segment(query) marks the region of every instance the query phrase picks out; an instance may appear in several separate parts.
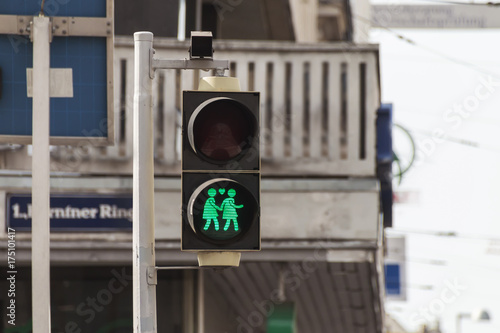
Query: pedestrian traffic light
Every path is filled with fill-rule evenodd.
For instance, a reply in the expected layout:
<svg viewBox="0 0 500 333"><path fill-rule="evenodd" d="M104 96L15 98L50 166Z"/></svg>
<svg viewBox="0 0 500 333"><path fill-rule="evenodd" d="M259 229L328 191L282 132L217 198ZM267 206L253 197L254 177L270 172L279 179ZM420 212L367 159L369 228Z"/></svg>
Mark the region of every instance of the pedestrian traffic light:
<svg viewBox="0 0 500 333"><path fill-rule="evenodd" d="M182 250L191 251L250 251L260 250L260 165L259 142L259 93L235 91L198 91L183 91L182 138ZM215 77L211 83L216 82L215 87L226 81L234 82L234 78Z"/></svg>

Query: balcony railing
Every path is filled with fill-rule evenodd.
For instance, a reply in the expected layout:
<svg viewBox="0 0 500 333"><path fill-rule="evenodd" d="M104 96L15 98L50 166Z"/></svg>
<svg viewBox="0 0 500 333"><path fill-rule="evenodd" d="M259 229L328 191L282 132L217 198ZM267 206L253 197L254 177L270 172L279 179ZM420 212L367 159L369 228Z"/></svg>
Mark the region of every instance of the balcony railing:
<svg viewBox="0 0 500 333"><path fill-rule="evenodd" d="M253 90L261 92L261 137L262 169L264 174L284 176L289 175L366 176L375 176L376 142L375 134L376 112L380 103L380 93L378 59L378 47L374 45L359 45L338 43L324 44L296 44L292 43L223 41L215 43L215 58L230 60L230 76L239 77L242 90ZM114 123L115 145L108 147L53 147L52 156L55 168L60 171L72 171L94 174L130 174L132 169L132 132L134 56L133 41L130 37L117 37L115 41L114 77L115 83L114 95L115 103ZM197 89L199 78L212 75L211 72L184 70L157 70L153 90L155 126L155 174L160 175L178 174L180 170L180 121L182 91ZM154 45L157 57L165 59L182 59L187 57L188 43L156 38ZM17 166L25 164L13 158L12 163Z"/></svg>

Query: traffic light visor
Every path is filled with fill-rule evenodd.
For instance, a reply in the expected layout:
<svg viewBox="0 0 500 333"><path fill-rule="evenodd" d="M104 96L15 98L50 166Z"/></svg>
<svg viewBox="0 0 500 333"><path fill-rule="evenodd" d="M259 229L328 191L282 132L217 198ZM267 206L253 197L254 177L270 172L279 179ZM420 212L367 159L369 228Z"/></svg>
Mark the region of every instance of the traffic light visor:
<svg viewBox="0 0 500 333"><path fill-rule="evenodd" d="M250 110L243 104L233 99L225 97L215 97L207 100L199 105L190 117L188 125L188 136L189 142L193 150L207 160L214 163L223 163L240 157L250 148L257 135L257 120Z"/></svg>

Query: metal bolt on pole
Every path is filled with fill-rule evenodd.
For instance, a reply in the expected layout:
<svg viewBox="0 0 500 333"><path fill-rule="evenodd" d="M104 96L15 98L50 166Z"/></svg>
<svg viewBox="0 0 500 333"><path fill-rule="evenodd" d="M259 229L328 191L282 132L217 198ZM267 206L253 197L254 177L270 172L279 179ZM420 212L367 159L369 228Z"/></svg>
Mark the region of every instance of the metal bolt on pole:
<svg viewBox="0 0 500 333"><path fill-rule="evenodd" d="M148 267L155 267L154 210L154 174L152 94L152 78L150 77L151 61L150 53L152 49L153 34L149 32L135 32L134 37L135 70L134 77L134 110L133 171L133 287L134 333L156 333L156 284L148 284Z"/></svg>

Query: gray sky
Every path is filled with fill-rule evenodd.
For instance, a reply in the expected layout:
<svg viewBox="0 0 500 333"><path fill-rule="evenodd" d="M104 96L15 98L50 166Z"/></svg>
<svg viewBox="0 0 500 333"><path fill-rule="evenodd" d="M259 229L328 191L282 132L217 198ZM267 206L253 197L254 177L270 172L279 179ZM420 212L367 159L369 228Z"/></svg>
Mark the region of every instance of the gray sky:
<svg viewBox="0 0 500 333"><path fill-rule="evenodd" d="M407 237L407 302L387 302L387 311L407 328L414 330L421 324L439 318L445 333L455 332L456 315L461 312L470 312L477 308L486 307L493 319L488 323L479 323L466 319L462 320L462 333L500 333L500 30L426 30L394 29L398 32L416 42L418 47L397 39L391 32L375 28L371 35L371 42L380 43L382 94L382 101L394 103L394 121L411 131L417 144L417 162L395 190L412 194L408 203L396 204L394 212L395 230L404 230ZM403 142L394 142L401 154L409 153L408 145ZM440 231L454 231L458 237L435 236L431 233ZM481 67L480 71L445 58L449 57ZM440 260L445 262L437 265L429 260ZM432 286L431 290L421 289L426 286Z"/></svg>

